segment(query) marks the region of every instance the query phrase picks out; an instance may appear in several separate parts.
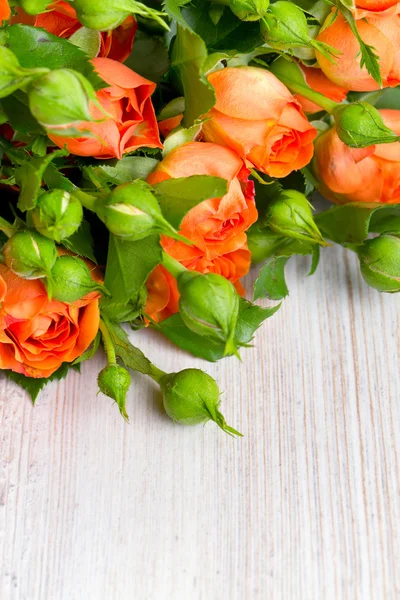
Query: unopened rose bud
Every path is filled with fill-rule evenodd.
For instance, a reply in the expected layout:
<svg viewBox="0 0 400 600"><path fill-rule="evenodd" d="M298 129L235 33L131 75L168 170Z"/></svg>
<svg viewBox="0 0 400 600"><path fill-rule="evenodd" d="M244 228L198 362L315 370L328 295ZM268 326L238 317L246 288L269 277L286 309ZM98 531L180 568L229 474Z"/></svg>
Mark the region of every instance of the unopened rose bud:
<svg viewBox="0 0 400 600"><path fill-rule="evenodd" d="M331 60L336 51L326 44L315 40L310 36L306 17L303 10L290 1L280 0L270 5L268 12L263 18L261 22L261 33L266 43L271 47L282 50L290 50L294 48L307 47L313 47Z"/></svg>
<svg viewBox="0 0 400 600"><path fill-rule="evenodd" d="M21 67L17 58L11 50L4 46L0 46L0 98L3 98L11 94L19 88L24 88L31 80L33 76L38 76L49 71L46 69L26 69Z"/></svg>
<svg viewBox="0 0 400 600"><path fill-rule="evenodd" d="M340 105L333 111L337 133L342 142L350 147L361 148L377 144L390 143L395 142L400 140L400 136L397 135L386 126L378 110L370 104L366 102L361 101L348 104Z"/></svg>
<svg viewBox="0 0 400 600"><path fill-rule="evenodd" d="M256 264L264 261L275 253L275 252L282 244L285 238L273 232L268 228L259 228L257 226L250 228L247 233L247 237L248 247L251 253L251 257L252 263Z"/></svg>
<svg viewBox="0 0 400 600"><path fill-rule="evenodd" d="M34 81L31 85L28 92L29 107L32 114L43 127L49 132L59 134L61 130L63 135L77 134L74 125L82 121L93 121L90 111L90 101L95 99L95 93L89 81L79 72L69 69L58 69L50 72Z"/></svg>
<svg viewBox="0 0 400 600"><path fill-rule="evenodd" d="M93 279L90 270L84 261L77 256L64 255L57 258L48 279L49 288L54 299L67 303L72 303L92 292L97 291L104 293L106 292L104 286Z"/></svg>
<svg viewBox="0 0 400 600"><path fill-rule="evenodd" d="M271 230L276 234L301 240L307 242L316 243L325 246L327 245L314 221L312 211L312 207L305 195L295 190L283 190L277 199L272 201L269 205L266 217L266 223Z"/></svg>
<svg viewBox="0 0 400 600"><path fill-rule="evenodd" d="M73 5L77 13L79 21L86 27L100 31L106 31L114 29L123 23L129 15L135 15L154 20L165 28L169 29L162 18L166 14L151 8L140 2L135 0L74 0Z"/></svg>
<svg viewBox="0 0 400 600"><path fill-rule="evenodd" d="M42 236L35 231L21 231L12 236L7 242L3 250L6 264L11 270L19 276L26 279L34 279L47 277L55 263L57 258L57 251L54 242Z"/></svg>
<svg viewBox="0 0 400 600"><path fill-rule="evenodd" d="M51 4L51 0L19 0L15 3L19 6L27 13L31 15L35 15L44 12L49 5Z"/></svg>
<svg viewBox="0 0 400 600"><path fill-rule="evenodd" d="M159 382L163 395L163 399L164 407L168 415L174 422L187 425L194 425L206 422L210 420L214 421L222 430L228 433L241 436L241 434L227 425L223 415L219 412L220 398L220 392L216 381L210 376L204 372L198 369L186 369L179 372L165 375Z"/></svg>
<svg viewBox="0 0 400 600"><path fill-rule="evenodd" d="M140 240L155 232L164 233L172 237L177 237L174 229L164 218L158 203L153 193L151 186L143 181L139 180L131 183L123 184L117 187L103 200L99 200L96 206L96 211L99 217L103 221L110 232L122 238L132 241Z"/></svg>
<svg viewBox="0 0 400 600"><path fill-rule="evenodd" d="M214 273L201 274L194 271L184 271L178 277L178 287L180 295L179 306L180 315L187 327L196 333L225 343L225 354L238 354L235 339L235 332L239 309L239 297L232 283L222 276Z"/></svg>
<svg viewBox="0 0 400 600"><path fill-rule="evenodd" d="M240 19L244 21L257 21L264 17L267 12L269 5L269 0L231 0L229 5L233 13Z"/></svg>
<svg viewBox="0 0 400 600"><path fill-rule="evenodd" d="M56 189L43 193L39 198L36 207L29 213L32 223L36 230L43 235L58 242L73 235L79 229L83 216L83 210L80 201L69 193L63 190Z"/></svg>
<svg viewBox="0 0 400 600"><path fill-rule="evenodd" d="M361 273L367 284L381 292L395 293L400 291L400 236L385 234L372 239L366 240L358 251Z"/></svg>
<svg viewBox="0 0 400 600"><path fill-rule="evenodd" d="M102 393L111 398L117 403L121 414L127 422L129 419L126 409L126 396L131 384L131 377L128 371L124 368L116 364L110 364L101 371L98 376L98 383L99 389Z"/></svg>

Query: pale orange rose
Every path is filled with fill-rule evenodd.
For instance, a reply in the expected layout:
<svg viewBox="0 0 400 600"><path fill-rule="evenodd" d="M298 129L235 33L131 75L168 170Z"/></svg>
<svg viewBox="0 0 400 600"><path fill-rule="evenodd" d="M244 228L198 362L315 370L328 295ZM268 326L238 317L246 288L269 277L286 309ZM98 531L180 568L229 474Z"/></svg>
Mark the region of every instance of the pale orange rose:
<svg viewBox="0 0 400 600"><path fill-rule="evenodd" d="M50 4L45 12L36 16L33 22L36 27L40 27L45 29L50 33L59 37L68 38L82 27L77 17L76 12L70 4L62 0L57 0ZM112 59L123 62L127 59L131 52L135 34L137 29L137 23L133 17L128 17L124 23L112 31L100 33L100 43L98 56Z"/></svg>
<svg viewBox="0 0 400 600"><path fill-rule="evenodd" d="M333 11L327 18L316 40L329 44L341 52L332 63L316 50L316 56L318 63L322 70L329 79L338 85L354 91L369 91L379 89L379 85L368 72L365 66L361 69L360 64L361 56L359 44L345 19L339 12L335 19ZM355 22L360 35L365 43L371 45L378 56L381 75L384 87L396 87L400 82L400 16L394 12L386 16L371 12L364 12L363 17Z"/></svg>
<svg viewBox="0 0 400 600"><path fill-rule="evenodd" d="M151 100L151 96L156 87L155 83L150 82L119 62L106 58L96 58L91 61L99 76L110 86L96 92L97 100L111 117L106 118L97 107L92 106L91 111L93 118L101 122L90 122L82 121L76 128L82 131L88 131L92 133L92 137L85 136L83 132L81 137L65 137L61 135L49 135L50 139L61 148L65 147L73 154L81 156L92 156L96 158L121 158L123 154L130 152L142 147L158 148L162 147L159 136L155 114Z"/></svg>
<svg viewBox="0 0 400 600"><path fill-rule="evenodd" d="M7 20L10 16L11 13L9 5L7 0L0 0L0 24L3 20Z"/></svg>
<svg viewBox="0 0 400 600"><path fill-rule="evenodd" d="M381 144L358 149L348 147L339 138L334 127L316 139L313 168L319 183L319 188L322 195L333 202L339 204L350 202L363 202L395 204L400 202L400 144L396 142L388 144ZM386 109L379 111L388 127L400 136L400 111Z"/></svg>
<svg viewBox="0 0 400 600"><path fill-rule="evenodd" d="M228 193L221 198L212 198L202 202L190 210L185 216L181 225L181 233L195 243L206 255L208 259L212 259L220 255L229 253L243 246L246 242L247 237L245 231L257 220L257 212L254 200L254 184L248 180L248 171L244 169L242 160L231 150L212 143L190 142L171 151L158 165L155 171L148 178L148 182L153 185L158 182L172 178L187 177L193 175L211 175L223 178L228 181Z"/></svg>
<svg viewBox="0 0 400 600"><path fill-rule="evenodd" d="M216 91L216 104L206 116L202 129L204 140L229 147L242 157L250 168L254 167L272 177L284 177L294 170L300 169L310 162L313 152L313 141L317 134L315 129L304 116L300 104L283 84L271 73L264 69L252 67L227 68L211 73L207 78Z"/></svg>
<svg viewBox="0 0 400 600"><path fill-rule="evenodd" d="M21 279L1 263L0 268L0 369L8 369L26 376L36 378L49 377L65 362L70 363L80 356L90 345L98 332L100 318L98 293L94 292L71 304L48 299L47 293L41 280L29 280Z"/></svg>
<svg viewBox="0 0 400 600"><path fill-rule="evenodd" d="M307 67L300 63L298 65L304 75L305 83L314 90L322 94L326 97L340 104L346 97L348 89L337 85L327 78L321 69L312 67ZM300 102L303 110L306 114L311 114L323 110L320 106L298 94L295 94L295 98Z"/></svg>

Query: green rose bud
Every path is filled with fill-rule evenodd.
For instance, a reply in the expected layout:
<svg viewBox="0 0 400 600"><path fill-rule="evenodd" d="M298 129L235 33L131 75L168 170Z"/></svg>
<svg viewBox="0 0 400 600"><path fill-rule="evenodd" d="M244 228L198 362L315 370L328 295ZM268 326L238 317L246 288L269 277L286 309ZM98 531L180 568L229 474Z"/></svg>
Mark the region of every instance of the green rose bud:
<svg viewBox="0 0 400 600"><path fill-rule="evenodd" d="M230 7L233 13L240 19L244 21L257 21L264 17L267 12L269 5L269 0L230 0Z"/></svg>
<svg viewBox="0 0 400 600"><path fill-rule="evenodd" d="M84 261L77 256L64 255L57 258L49 276L47 283L55 300L67 303L72 303L92 292L97 290L103 293L107 293L103 285L93 280L90 270Z"/></svg>
<svg viewBox="0 0 400 600"><path fill-rule="evenodd" d="M400 140L400 136L397 135L386 126L378 110L370 104L366 102L361 101L338 106L333 113L337 131L339 137L343 143L350 147L358 148L362 148L376 144L389 143L395 142Z"/></svg>
<svg viewBox="0 0 400 600"><path fill-rule="evenodd" d="M48 6L52 2L49 0L18 0L17 3L25 12L31 15L35 15L44 12Z"/></svg>
<svg viewBox="0 0 400 600"><path fill-rule="evenodd" d="M210 376L204 372L198 369L186 369L179 372L165 375L159 382L163 395L163 399L164 407L168 415L174 422L187 425L193 425L202 423L212 420L224 431L228 433L241 436L241 434L234 429L228 426L223 416L219 411L220 399L220 392L216 381Z"/></svg>
<svg viewBox="0 0 400 600"><path fill-rule="evenodd" d="M184 240L166 220L163 216L161 210L150 185L143 181L139 180L130 183L119 185L104 199L97 202L96 211L99 217L105 224L111 233L130 241L134 241L142 239L153 233L164 233L172 237Z"/></svg>
<svg viewBox="0 0 400 600"><path fill-rule="evenodd" d="M102 393L111 398L117 403L121 414L126 421L129 421L129 417L126 411L126 396L131 384L131 377L128 371L124 368L116 364L110 364L98 374L98 383L99 389Z"/></svg>
<svg viewBox="0 0 400 600"><path fill-rule="evenodd" d="M29 107L31 112L36 119L48 132L57 134L61 131L63 135L76 135L77 130L73 125L83 121L93 121L90 111L90 100L96 101L94 90L88 80L78 72L68 69L58 69L50 72L34 81L31 85L28 92Z"/></svg>
<svg viewBox="0 0 400 600"><path fill-rule="evenodd" d="M400 291L400 237L393 235L386 234L366 241L358 251L361 273L367 284L381 292L395 293Z"/></svg>
<svg viewBox="0 0 400 600"><path fill-rule="evenodd" d="M222 276L214 273L201 274L193 271L184 271L178 277L177 281L180 295L179 308L181 317L188 328L199 335L206 336L225 343L225 355L238 353L235 341L235 332L239 309L239 297L232 283Z"/></svg>
<svg viewBox="0 0 400 600"><path fill-rule="evenodd" d="M316 49L329 59L336 54L335 49L324 43L318 42L311 37L309 33L308 24L303 10L293 3L285 0L279 0L270 6L268 13L264 16L261 22L261 33L266 43L271 47L282 50L290 50L294 48L307 47L312 47Z"/></svg>
<svg viewBox="0 0 400 600"><path fill-rule="evenodd" d="M36 207L29 213L31 221L36 230L43 235L58 242L69 237L77 231L82 221L83 215L83 210L80 201L66 191L56 189L43 193L39 198Z"/></svg>
<svg viewBox="0 0 400 600"><path fill-rule="evenodd" d="M271 230L276 234L301 240L307 242L316 243L326 247L327 245L314 221L312 211L312 206L308 201L304 194L294 190L283 190L277 199L271 202L268 208L266 219L266 223Z"/></svg>
<svg viewBox="0 0 400 600"><path fill-rule="evenodd" d="M48 72L48 69L26 69L21 67L17 58L12 51L4 46L0 46L0 98L3 98L11 94L18 89L23 88L30 82L33 76L38 76Z"/></svg>
<svg viewBox="0 0 400 600"><path fill-rule="evenodd" d="M3 250L6 264L14 273L23 278L28 279L34 279L46 277L48 276L57 259L57 251L54 242L42 236L38 233L34 231L21 231L12 236L7 242Z"/></svg>
<svg viewBox="0 0 400 600"><path fill-rule="evenodd" d="M249 249L252 255L252 263L257 264L264 261L275 253L275 252L283 243L285 239L278 235L267 228L260 229L257 227L252 227L247 233L247 240Z"/></svg>
<svg viewBox="0 0 400 600"><path fill-rule="evenodd" d="M77 13L79 21L86 27L100 31L106 31L114 29L123 23L129 15L135 15L154 20L167 29L169 29L162 18L166 14L157 10L151 8L142 3L135 0L74 0L73 5Z"/></svg>

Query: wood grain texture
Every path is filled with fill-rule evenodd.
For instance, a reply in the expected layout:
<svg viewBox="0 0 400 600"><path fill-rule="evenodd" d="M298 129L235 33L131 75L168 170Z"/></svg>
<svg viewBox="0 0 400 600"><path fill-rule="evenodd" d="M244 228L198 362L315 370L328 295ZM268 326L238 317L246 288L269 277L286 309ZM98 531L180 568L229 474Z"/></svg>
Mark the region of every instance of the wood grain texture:
<svg viewBox="0 0 400 600"><path fill-rule="evenodd" d="M399 297L374 293L361 281L354 257L337 248L324 251L321 268L313 278L306 278L307 260L292 260L288 266L290 295L281 309L258 333L255 349L244 352L243 365L233 358L213 365L193 359L150 332L134 333L135 342L167 372L198 364L216 377L224 391L223 409L229 423L246 434L241 441L222 434L212 424L193 428L177 427L163 415L154 383L138 375L128 403L131 425L125 425L110 400L96 395L96 374L102 362L101 358L83 366L83 377L72 373L65 382L51 384L33 409L23 392L10 382L0 380L0 600L246 600L395 599L400 597L400 433L400 338Z"/></svg>

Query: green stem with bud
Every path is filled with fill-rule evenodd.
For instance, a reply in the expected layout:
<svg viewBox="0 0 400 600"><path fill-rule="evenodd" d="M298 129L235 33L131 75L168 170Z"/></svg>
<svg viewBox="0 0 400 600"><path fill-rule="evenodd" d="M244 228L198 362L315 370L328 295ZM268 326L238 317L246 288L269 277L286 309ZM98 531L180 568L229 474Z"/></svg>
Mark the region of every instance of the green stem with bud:
<svg viewBox="0 0 400 600"><path fill-rule="evenodd" d="M298 82L277 73L275 73L276 77L292 92L297 93L318 105L324 110L329 113L332 114L334 111L340 104L333 101L327 98L322 94L311 89L309 86L298 83Z"/></svg>
<svg viewBox="0 0 400 600"><path fill-rule="evenodd" d="M103 319L101 318L99 328L101 332L105 351L107 356L108 364L111 365L115 365L117 364L115 348L107 327Z"/></svg>
<svg viewBox="0 0 400 600"><path fill-rule="evenodd" d="M165 268L171 275L177 279L180 274L189 270L185 267L178 261L165 252L163 250L162 255L162 264Z"/></svg>
<svg viewBox="0 0 400 600"><path fill-rule="evenodd" d="M94 212L96 211L95 207L97 198L80 190L76 188L73 193L74 193L75 197L80 201L83 207L93 212Z"/></svg>

